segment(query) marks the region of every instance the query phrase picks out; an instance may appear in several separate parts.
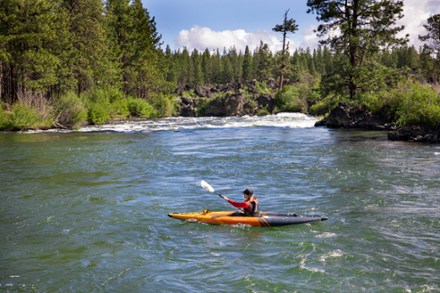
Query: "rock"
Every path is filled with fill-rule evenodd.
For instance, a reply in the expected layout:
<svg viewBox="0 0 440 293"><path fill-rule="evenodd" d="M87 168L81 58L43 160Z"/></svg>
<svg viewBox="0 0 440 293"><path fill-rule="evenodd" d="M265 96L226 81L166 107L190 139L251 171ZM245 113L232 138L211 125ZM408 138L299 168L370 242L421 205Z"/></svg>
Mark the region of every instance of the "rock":
<svg viewBox="0 0 440 293"><path fill-rule="evenodd" d="M410 126L406 126L400 127L395 130L388 133L388 139L393 140L398 140L416 142L440 143L440 124L436 127L429 127L418 125L414 125Z"/></svg>
<svg viewBox="0 0 440 293"><path fill-rule="evenodd" d="M250 103L244 94L232 94L225 97L218 97L208 105L204 112L204 115L209 116L219 116L223 117L228 116L236 116L251 115L255 114L257 109Z"/></svg>
<svg viewBox="0 0 440 293"><path fill-rule="evenodd" d="M196 100L191 98L183 97L181 97L180 100L180 116L187 117L192 117L196 116L196 111L195 111L197 104Z"/></svg>
<svg viewBox="0 0 440 293"><path fill-rule="evenodd" d="M260 94L257 99L257 102L260 108L264 108L271 113L274 109L275 105L275 100L273 96L271 95L264 94Z"/></svg>
<svg viewBox="0 0 440 293"><path fill-rule="evenodd" d="M197 96L202 97L210 98L211 96L211 87L205 86L196 86L195 88L195 92Z"/></svg>
<svg viewBox="0 0 440 293"><path fill-rule="evenodd" d="M339 103L339 105L332 110L327 117L322 120L317 122L314 126L325 126L331 128L354 128L378 130L390 129L394 126L393 122L394 120L389 109L382 109L378 113L373 113L364 106L360 105L350 106L345 103Z"/></svg>

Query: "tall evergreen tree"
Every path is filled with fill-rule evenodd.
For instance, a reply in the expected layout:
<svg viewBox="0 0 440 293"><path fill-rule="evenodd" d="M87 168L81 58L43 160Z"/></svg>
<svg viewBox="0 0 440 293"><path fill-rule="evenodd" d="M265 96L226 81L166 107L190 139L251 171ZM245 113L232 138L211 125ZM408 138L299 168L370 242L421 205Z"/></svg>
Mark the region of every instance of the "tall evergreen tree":
<svg viewBox="0 0 440 293"><path fill-rule="evenodd" d="M49 88L57 83L57 69L61 64L59 53L65 38L57 38L66 34L59 33L65 28L63 19L60 12L60 8L56 0L19 1L13 0L2 0L0 4L0 44L1 96L6 103L11 104L21 97L31 96L38 94L46 95Z"/></svg>
<svg viewBox="0 0 440 293"><path fill-rule="evenodd" d="M107 45L107 36L104 27L104 6L101 0L64 0L63 2L68 14L68 28L71 40L70 47L64 48L65 53L69 54L63 59L73 77L72 81L74 80L76 84L76 91L78 95L97 84L113 84L117 83L119 73L115 64L116 59L111 50Z"/></svg>
<svg viewBox="0 0 440 293"><path fill-rule="evenodd" d="M201 57L197 49L194 49L191 55L191 60L194 72L194 78L192 83L195 85L201 85L203 82L203 77L202 64Z"/></svg>
<svg viewBox="0 0 440 293"><path fill-rule="evenodd" d="M429 32L425 35L419 35L419 39L425 42L427 46L432 52L432 54L437 57L435 58L440 61L440 14L436 14L428 18L427 22L428 23L423 25L425 29Z"/></svg>
<svg viewBox="0 0 440 293"><path fill-rule="evenodd" d="M205 50L202 55L202 62L201 64L204 81L205 86L206 85L212 83L213 79L213 75L211 63L211 55L208 49L205 49Z"/></svg>
<svg viewBox="0 0 440 293"><path fill-rule="evenodd" d="M288 60L288 45L286 42L287 34L289 33L293 33L298 30L298 25L297 25L295 20L291 18L289 20L288 17L289 8L285 13L283 23L281 24L276 25L273 29L273 31L282 33L283 37L282 49L281 56L280 60L281 60L280 64L279 81L279 90L281 90L283 86L285 72Z"/></svg>
<svg viewBox="0 0 440 293"><path fill-rule="evenodd" d="M427 23L428 24L424 24L424 28L427 30L427 34L419 36L419 39L425 42L425 45L423 50L424 54L424 62L428 65L430 57L433 57L432 63L434 63L433 70L430 78L432 82L440 82L440 14L436 14L428 18Z"/></svg>
<svg viewBox="0 0 440 293"><path fill-rule="evenodd" d="M260 41L260 43L259 47L255 50L254 57L254 67L256 79L259 81L266 81L273 78L272 71L272 57L273 57L268 45L267 44Z"/></svg>
<svg viewBox="0 0 440 293"><path fill-rule="evenodd" d="M397 33L403 30L403 26L396 26L397 20L403 17L403 1L397 0L308 0L307 4L309 7L308 13L313 12L317 14L317 20L323 23L317 27L318 36L328 36L322 43L329 44L335 50L343 52L346 56L347 66L343 75L346 77L341 85L347 88L350 99L354 99L360 90L359 84L363 83L365 68L362 68L370 55L379 51L380 47L398 44L403 44L408 40L396 37ZM335 34L336 30L340 32Z"/></svg>
<svg viewBox="0 0 440 293"><path fill-rule="evenodd" d="M133 23L130 12L130 0L107 0L106 5L106 27L108 31L108 41L117 59L117 64L121 71L120 80L122 86L122 90L127 93L130 92L130 83L136 78L133 74L130 64L132 53L130 45L131 45L130 41Z"/></svg>
<svg viewBox="0 0 440 293"><path fill-rule="evenodd" d="M157 33L155 19L150 17L148 10L143 7L141 0L134 0L130 8L132 23L129 46L131 60L129 65L133 71L133 77L135 77L130 86L131 89L130 93L140 98L145 98L149 96L151 92L156 92L160 91L163 82L165 78L163 71L159 70L160 55L159 52L161 36Z"/></svg>
<svg viewBox="0 0 440 293"><path fill-rule="evenodd" d="M243 59L242 72L242 78L244 82L249 81L253 78L253 73L252 75L253 69L253 67L252 56L249 49L249 46L246 45Z"/></svg>

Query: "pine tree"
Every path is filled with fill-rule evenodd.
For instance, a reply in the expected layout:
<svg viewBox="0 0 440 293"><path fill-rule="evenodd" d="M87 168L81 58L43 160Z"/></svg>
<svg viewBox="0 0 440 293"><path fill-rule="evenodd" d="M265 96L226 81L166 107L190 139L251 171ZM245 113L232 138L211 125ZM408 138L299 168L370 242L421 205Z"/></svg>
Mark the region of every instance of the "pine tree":
<svg viewBox="0 0 440 293"><path fill-rule="evenodd" d="M59 49L65 40L56 38L64 34L59 33L65 26L58 27L63 22L59 12L59 7L56 0L38 1L23 1L5 0L0 2L0 44L1 94L2 98L6 103L11 104L21 97L28 97L33 98L34 94L46 95L49 88L57 83L57 69L61 64Z"/></svg>
<svg viewBox="0 0 440 293"><path fill-rule="evenodd" d="M287 33L293 33L298 30L298 25L297 25L295 20L291 18L292 19L288 19L287 17L289 10L287 10L284 15L284 19L282 24L280 25L276 25L273 29L273 31L277 32L281 32L283 36L283 42L281 56L280 60L281 60L280 64L279 79L279 90L281 90L283 86L285 72L287 64L288 58L288 44L286 43Z"/></svg>
<svg viewBox="0 0 440 293"><path fill-rule="evenodd" d="M344 79L341 85L347 89L350 99L354 99L360 90L358 84L363 82L366 62L371 55L377 53L381 47L385 46L406 43L407 39L396 37L396 34L403 30L403 26L396 26L396 21L403 17L403 1L397 0L308 0L307 4L309 7L308 13L313 12L317 14L317 20L323 23L316 28L320 37L329 36L321 42L330 45L334 50L343 52L346 57L345 63L348 65L340 67L345 71L343 74ZM339 30L338 34L332 33ZM364 88L363 91L369 91Z"/></svg>
<svg viewBox="0 0 440 293"><path fill-rule="evenodd" d="M437 57L435 58L440 61L440 14L436 14L428 18L427 22L428 23L423 25L425 29L429 32L425 35L419 35L420 40L425 42L427 46L432 52L432 54Z"/></svg>
<svg viewBox="0 0 440 293"><path fill-rule="evenodd" d="M161 45L160 41L161 37L158 33L156 29L155 19L150 17L148 10L143 7L141 0L134 0L130 8L130 12L132 23L128 48L130 57L129 66L133 72L134 79L130 85L131 90L130 93L140 98L146 98L150 96L152 92L160 92L162 84L165 79L165 75L163 71L159 70L160 62L160 58L159 49Z"/></svg>
<svg viewBox="0 0 440 293"><path fill-rule="evenodd" d="M213 82L213 75L211 63L211 55L208 49L205 49L205 50L202 55L202 64L201 62L202 71L204 79L204 83L205 85L210 84Z"/></svg>
<svg viewBox="0 0 440 293"><path fill-rule="evenodd" d="M197 49L194 49L191 55L191 60L194 72L194 76L193 85L202 85L204 80L203 75L202 66L201 57Z"/></svg>
<svg viewBox="0 0 440 293"><path fill-rule="evenodd" d="M106 43L107 37L104 27L104 15L103 17L104 7L101 0L64 0L63 3L68 15L68 29L71 40L70 46L64 49L65 55L63 59L69 71L66 76L70 82L74 81L76 85L76 91L78 95L97 84L103 85L107 84L111 85L117 83L119 73L114 64L115 58ZM69 78L68 74L73 74L73 79Z"/></svg>
<svg viewBox="0 0 440 293"><path fill-rule="evenodd" d="M260 41L260 45L259 46L256 50L254 54L254 67L256 79L259 81L268 81L268 80L273 78L272 71L272 61L273 57L268 45Z"/></svg>
<svg viewBox="0 0 440 293"><path fill-rule="evenodd" d="M253 63L252 56L250 52L249 48L246 44L243 60L242 71L242 76L243 82L247 82L253 79Z"/></svg>
<svg viewBox="0 0 440 293"><path fill-rule="evenodd" d="M431 61L436 65L433 68L433 72L430 78L432 82L440 82L440 14L436 14L428 18L427 22L424 26L428 33L425 35L419 36L419 39L425 42L425 45L423 49L424 61L425 63L429 63L429 58L431 55L434 60Z"/></svg>

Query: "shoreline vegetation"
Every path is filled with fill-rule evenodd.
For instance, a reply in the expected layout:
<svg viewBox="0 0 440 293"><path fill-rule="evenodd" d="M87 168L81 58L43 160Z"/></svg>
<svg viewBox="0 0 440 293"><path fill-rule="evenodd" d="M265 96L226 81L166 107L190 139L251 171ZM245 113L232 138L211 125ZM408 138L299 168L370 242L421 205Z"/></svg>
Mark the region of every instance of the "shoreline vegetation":
<svg viewBox="0 0 440 293"><path fill-rule="evenodd" d="M404 28L395 26L395 21L403 16L403 1L336 1L338 8L344 11L363 9L363 16L342 17L325 1L308 1L309 13L315 13L320 24L316 31L322 38L321 45L313 51L309 48L290 51L286 37L299 29L294 20L288 17L288 9L273 30L283 34L283 50L273 53L263 41L255 50L248 47L242 52L233 47L214 51L190 51L186 48L172 52L169 46L164 49L154 18L139 0L109 0L104 3L100 0L65 1L61 0L33 1L5 0L0 5L0 131L17 131L54 128L75 129L87 124L103 124L118 119L146 119L174 116L231 116L275 114L281 112L299 112L323 118L316 126L387 130L389 139L440 143L440 15L430 16L425 23L426 35L418 36L425 44L419 48L407 45L408 39L395 37ZM335 28L341 31L340 35L330 34Z"/></svg>

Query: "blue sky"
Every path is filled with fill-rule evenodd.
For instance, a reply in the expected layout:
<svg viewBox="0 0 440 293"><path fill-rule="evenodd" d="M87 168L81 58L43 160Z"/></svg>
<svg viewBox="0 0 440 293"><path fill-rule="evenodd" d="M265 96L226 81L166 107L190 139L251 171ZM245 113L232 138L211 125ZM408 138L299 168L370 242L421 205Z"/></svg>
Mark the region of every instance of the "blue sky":
<svg viewBox="0 0 440 293"><path fill-rule="evenodd" d="M242 51L247 44L253 50L262 41L268 44L272 50L279 50L281 46L281 34L273 32L272 28L277 24L281 24L286 10L290 8L288 16L295 19L300 28L294 35L290 34L290 48L315 48L319 40L313 30L317 28L316 15L307 13L307 0L142 0L145 8L156 18L157 28L162 37L164 47L168 44L174 50L186 47L191 50L196 49L202 51L207 48L211 50L235 47ZM429 16L440 13L440 0L404 0L405 8L405 16L400 23L406 26L406 33L410 34L410 44L421 45L416 36L426 33L422 25Z"/></svg>

